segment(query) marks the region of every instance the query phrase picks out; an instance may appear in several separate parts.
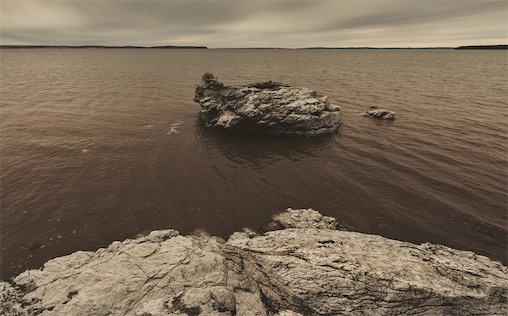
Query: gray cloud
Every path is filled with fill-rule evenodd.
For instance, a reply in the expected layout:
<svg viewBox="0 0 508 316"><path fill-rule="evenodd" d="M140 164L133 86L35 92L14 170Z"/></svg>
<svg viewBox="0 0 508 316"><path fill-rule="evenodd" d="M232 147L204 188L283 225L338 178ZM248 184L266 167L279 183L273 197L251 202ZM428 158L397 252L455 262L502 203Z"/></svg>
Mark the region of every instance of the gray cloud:
<svg viewBox="0 0 508 316"><path fill-rule="evenodd" d="M380 1L375 3L367 9L357 12L355 16L342 16L329 26L330 29L364 28L383 27L401 27L418 24L430 24L434 22L458 18L465 18L489 12L493 13L507 8L507 2L503 1L488 1L450 0L402 1Z"/></svg>
<svg viewBox="0 0 508 316"><path fill-rule="evenodd" d="M508 2L501 0L384 0L343 1L339 0L193 0L181 1L135 0L126 1L118 0L91 1L70 0L0 0L0 38L2 44L60 44L72 45L91 44L114 45L206 45L210 47L257 47L262 46L283 47L336 46L454 46L468 44L492 44L506 42Z"/></svg>

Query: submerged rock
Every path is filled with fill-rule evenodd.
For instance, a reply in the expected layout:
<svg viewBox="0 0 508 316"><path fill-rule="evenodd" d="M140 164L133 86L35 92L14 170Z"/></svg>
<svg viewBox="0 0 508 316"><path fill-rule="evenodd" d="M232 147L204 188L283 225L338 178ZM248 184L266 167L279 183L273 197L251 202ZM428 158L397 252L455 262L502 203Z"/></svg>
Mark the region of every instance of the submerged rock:
<svg viewBox="0 0 508 316"><path fill-rule="evenodd" d="M313 210L288 210L274 218L281 226L290 228L268 232L259 236L248 233L234 233L226 243L214 237L181 236L175 230L155 231L145 237L113 243L107 248L92 252L78 252L48 261L42 269L26 271L15 278L11 285L0 281L0 311L4 315L135 315L141 316L170 315L277 315L281 316L324 315L504 315L508 306L508 268L483 256L428 243L420 245L387 239L380 236L335 230L336 221Z"/></svg>
<svg viewBox="0 0 508 316"><path fill-rule="evenodd" d="M342 115L339 107L330 104L325 96L318 96L316 92L309 89L290 86L282 83L270 81L239 86L228 86L221 83L210 73L205 73L202 78L202 83L196 87L194 101L199 103L201 107L200 116L208 127L216 127L233 130L288 135L313 136L332 133L338 129L342 121Z"/></svg>
<svg viewBox="0 0 508 316"><path fill-rule="evenodd" d="M364 115L379 119L390 120L395 120L395 113L391 111L382 108L378 108L375 106L371 106L369 109Z"/></svg>

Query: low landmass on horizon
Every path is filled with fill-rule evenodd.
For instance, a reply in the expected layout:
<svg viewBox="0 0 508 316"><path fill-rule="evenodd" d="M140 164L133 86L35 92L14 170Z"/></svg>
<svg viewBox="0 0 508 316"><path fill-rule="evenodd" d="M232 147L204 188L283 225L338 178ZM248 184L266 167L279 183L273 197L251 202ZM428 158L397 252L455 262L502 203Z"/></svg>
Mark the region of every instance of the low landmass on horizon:
<svg viewBox="0 0 508 316"><path fill-rule="evenodd" d="M504 50L508 49L508 45L474 45L470 46L460 46L455 49L464 50L483 50L487 49L492 50Z"/></svg>
<svg viewBox="0 0 508 316"><path fill-rule="evenodd" d="M0 45L0 49L35 49L39 48L46 49L54 49L58 48L73 49L89 49L93 48L102 49L210 49L206 46L175 46L171 45L161 46L120 46L98 45L79 45L75 46L65 45ZM446 49L469 50L508 50L508 45L504 44L499 45L476 45L452 47L314 47L294 48L272 47L258 47L236 48L229 48L232 49L321 49L352 50L389 49ZM228 47L223 49L229 49Z"/></svg>
<svg viewBox="0 0 508 316"><path fill-rule="evenodd" d="M100 48L103 49L207 49L207 46L174 46L170 45L160 46L129 46L131 45L126 46L92 45L79 45L75 46L67 45L0 45L0 48L5 49L3 48L10 49L29 48L33 49L38 48L48 49L57 48L80 49Z"/></svg>

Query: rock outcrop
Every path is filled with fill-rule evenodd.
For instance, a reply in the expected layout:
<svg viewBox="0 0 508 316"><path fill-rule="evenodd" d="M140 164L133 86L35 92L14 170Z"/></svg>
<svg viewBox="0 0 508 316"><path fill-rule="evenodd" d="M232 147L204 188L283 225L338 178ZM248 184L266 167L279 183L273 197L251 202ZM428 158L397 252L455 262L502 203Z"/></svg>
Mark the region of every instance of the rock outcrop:
<svg viewBox="0 0 508 316"><path fill-rule="evenodd" d="M338 228L338 223L336 219L332 217L324 216L317 211L310 209L289 209L284 212L277 214L272 217L273 221L271 224L271 226L277 229L294 228L315 228L333 230Z"/></svg>
<svg viewBox="0 0 508 316"><path fill-rule="evenodd" d="M342 121L342 114L339 107L330 104L325 96L318 96L316 92L306 88L295 87L276 82L270 81L239 86L228 86L221 83L210 73L205 73L202 78L202 83L197 86L195 93L194 101L199 103L201 107L200 116L208 127L216 127L232 130L287 135L313 136L333 133L338 129Z"/></svg>
<svg viewBox="0 0 508 316"><path fill-rule="evenodd" d="M373 117L373 118L387 120L395 120L395 113L386 109L375 107L377 106L371 106L367 112L362 115L366 116Z"/></svg>
<svg viewBox="0 0 508 316"><path fill-rule="evenodd" d="M78 252L48 261L42 269L26 271L15 278L11 284L0 282L0 312L4 315L231 315L276 315L280 316L327 315L505 315L508 307L508 268L483 256L428 243L419 245L387 239L379 236L336 230L336 220L312 210L289 210L274 219L282 229L255 236L252 232L234 233L226 243L214 237L181 236L174 230L155 231L144 237L113 243L107 248L92 252Z"/></svg>

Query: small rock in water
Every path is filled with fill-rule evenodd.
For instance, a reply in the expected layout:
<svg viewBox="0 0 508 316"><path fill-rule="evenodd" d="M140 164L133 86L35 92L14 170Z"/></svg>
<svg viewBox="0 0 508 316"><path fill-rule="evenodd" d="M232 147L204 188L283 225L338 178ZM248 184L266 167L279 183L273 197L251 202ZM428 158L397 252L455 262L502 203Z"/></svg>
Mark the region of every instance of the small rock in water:
<svg viewBox="0 0 508 316"><path fill-rule="evenodd" d="M367 112L362 115L367 116L379 119L390 120L395 120L395 113L386 109L375 107L377 106L371 106Z"/></svg>
<svg viewBox="0 0 508 316"><path fill-rule="evenodd" d="M308 136L314 136L332 133L338 129L342 121L342 113L338 106L330 104L326 96L318 96L316 92L310 89L290 86L282 83L270 81L239 86L227 86L220 82L210 73L205 73L202 78L202 83L196 87L194 101L199 103L201 107L200 116L208 127L215 127L240 131L256 132L272 134Z"/></svg>

